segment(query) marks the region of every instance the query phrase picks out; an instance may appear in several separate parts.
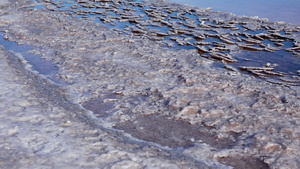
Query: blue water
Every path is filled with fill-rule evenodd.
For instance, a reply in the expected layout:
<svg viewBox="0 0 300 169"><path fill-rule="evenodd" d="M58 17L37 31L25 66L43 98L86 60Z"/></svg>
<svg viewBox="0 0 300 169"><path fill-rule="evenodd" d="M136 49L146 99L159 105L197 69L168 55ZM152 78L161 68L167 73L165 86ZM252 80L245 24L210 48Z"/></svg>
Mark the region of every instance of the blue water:
<svg viewBox="0 0 300 169"><path fill-rule="evenodd" d="M33 69L45 75L51 75L55 73L58 69L55 66L55 65L50 62L43 59L39 56L28 52L33 49L32 48L32 47L25 45L19 45L15 42L8 41L3 39L4 33L2 32L0 32L0 45L4 46L6 50L12 51L15 52L22 54L25 59L33 66Z"/></svg>
<svg viewBox="0 0 300 169"><path fill-rule="evenodd" d="M215 11L229 12L240 16L257 16L261 18L267 18L272 21L282 21L295 24L300 24L300 0L168 0L172 2L191 5L199 7L204 8L212 7L214 12Z"/></svg>
<svg viewBox="0 0 300 169"><path fill-rule="evenodd" d="M6 50L18 53L20 53L32 67L33 70L37 71L41 74L46 75L49 79L58 84L64 84L63 82L55 77L56 72L57 74L58 69L55 64L42 58L41 56L30 53L30 50L34 50L32 49L34 48L26 45L19 45L15 42L9 41L4 39L4 33L0 28L0 45L2 45Z"/></svg>

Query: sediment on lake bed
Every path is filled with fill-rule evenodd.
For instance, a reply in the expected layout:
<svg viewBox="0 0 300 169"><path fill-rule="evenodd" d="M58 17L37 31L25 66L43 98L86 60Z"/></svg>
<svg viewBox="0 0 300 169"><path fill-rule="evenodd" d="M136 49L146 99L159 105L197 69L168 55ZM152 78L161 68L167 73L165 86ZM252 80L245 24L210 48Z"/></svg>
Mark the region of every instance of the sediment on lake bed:
<svg viewBox="0 0 300 169"><path fill-rule="evenodd" d="M39 160L43 154L52 155L50 160L44 159L45 164L55 163L64 167L70 164L61 161L64 157L70 162L84 166L96 167L111 166L128 166L138 168L156 166L161 168L166 166L182 168L189 167L200 168L205 166L226 168L242 166L250 168L276 168L280 167L295 168L299 165L299 131L300 93L299 86L286 86L271 84L251 76L241 74L212 66L212 61L201 57L194 50L182 50L176 51L162 47L154 41L118 34L100 24L85 20L67 17L59 12L44 10L11 10L0 18L0 26L5 33L6 39L35 47L31 52L55 64L59 68L55 77L65 83L45 82L44 86L53 85L57 88L57 97L66 99L69 103L77 105L78 109L68 110L63 104L54 106L44 93L38 94L38 84L30 85L34 75L27 79L20 73L12 72L19 69L8 65L4 66L1 81L6 87L1 87L1 91L16 91L14 95L0 94L2 98L16 99L20 95L20 102L29 101L29 106L21 105L8 116L14 107L11 100L4 101L1 107L6 112L1 115L7 119L23 119L22 128L27 128L30 135L18 142L16 138L23 138L26 132L15 128L5 128L4 137L13 141L13 145L3 145L3 150L5 146L13 147L15 151L8 151L12 156L19 153L21 161L17 165L24 164L29 167L43 165ZM87 110L92 112L81 115L91 120L93 125L68 115ZM5 121L6 126L16 126L20 123L13 120ZM29 83L15 86L18 90L7 88L8 84L17 84L23 82ZM87 158L76 161L80 155L84 156L89 153ZM35 162L29 163L25 158L29 156ZM38 122L32 122L30 116L35 116ZM55 89L50 87L44 90L51 92ZM5 166L15 161L0 163ZM7 78L20 77L8 82ZM49 126L55 129L48 134ZM119 141L118 137L127 139ZM38 131L41 127L45 132ZM19 149L29 150L30 154L25 151ZM29 65L21 58L25 65ZM10 65L17 64L10 61ZM38 101L43 97L45 101ZM21 71L30 71L29 68ZM84 133L89 133L87 138ZM17 92L26 93L21 95ZM53 131L64 131L59 133Z"/></svg>

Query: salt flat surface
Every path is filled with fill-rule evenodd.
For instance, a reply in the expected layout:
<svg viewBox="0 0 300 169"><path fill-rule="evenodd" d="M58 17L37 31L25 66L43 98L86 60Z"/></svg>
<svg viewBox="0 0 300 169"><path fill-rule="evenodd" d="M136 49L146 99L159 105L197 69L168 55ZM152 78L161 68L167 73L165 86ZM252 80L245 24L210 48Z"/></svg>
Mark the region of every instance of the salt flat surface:
<svg viewBox="0 0 300 169"><path fill-rule="evenodd" d="M69 13L53 10L50 4L48 9L28 9L32 4L23 1L1 9L0 26L5 33L5 39L19 44L28 45L33 48L32 53L56 65L58 69L56 77L65 83L59 84L34 69L30 63L20 54L1 48L0 98L1 121L0 164L1 168L241 168L299 168L300 94L299 86L274 84L251 76L213 66L213 61L202 57L194 50L174 50L162 47L160 43L144 38L121 34L89 19L70 17ZM167 4L159 1L149 5L159 8ZM288 25L279 24L276 29L292 28ZM204 9L203 14L209 16L213 13ZM254 18L253 23L261 22Z"/></svg>

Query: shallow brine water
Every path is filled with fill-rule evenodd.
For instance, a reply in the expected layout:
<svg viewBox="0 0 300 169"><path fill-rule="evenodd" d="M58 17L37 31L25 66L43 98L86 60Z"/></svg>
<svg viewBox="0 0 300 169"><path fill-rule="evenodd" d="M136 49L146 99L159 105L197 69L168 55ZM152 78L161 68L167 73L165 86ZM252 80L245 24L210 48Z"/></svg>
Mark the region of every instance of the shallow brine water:
<svg viewBox="0 0 300 169"><path fill-rule="evenodd" d="M251 0L247 1L233 0L196 0L198 1L192 0L171 0L171 2L186 4L204 8L212 7L214 11L224 11L233 13L240 16L244 15L249 16L257 16L261 18L267 18L273 21L282 21L295 24L300 24L300 17L299 19L300 11L300 0L284 0L286 1L278 0Z"/></svg>
<svg viewBox="0 0 300 169"><path fill-rule="evenodd" d="M43 59L39 56L31 53L30 52L32 49L32 47L25 45L19 45L15 42L13 42L6 40L4 36L4 32L0 32L0 45L1 45L6 49L13 52L18 53L19 53L32 65L33 69L44 75L48 76L50 79L55 80L54 76L58 69L55 65L50 62Z"/></svg>
<svg viewBox="0 0 300 169"><path fill-rule="evenodd" d="M34 50L33 47L25 45L21 45L15 42L7 40L4 35L4 32L1 32L3 30L0 30L0 43L5 49L15 53L21 54L24 58L32 67L32 69L36 71L45 76L54 82L58 84L63 84L63 82L56 78L56 74L58 70L58 67L54 64L53 63L42 58L41 56L34 54Z"/></svg>
<svg viewBox="0 0 300 169"><path fill-rule="evenodd" d="M222 14L216 13L212 14L223 18L221 19L209 15L210 10L202 10L196 9L154 5L150 6L139 0L121 1L108 1L68 0L33 0L37 3L46 3L34 8L39 9L46 8L49 10L66 12L71 17L78 17L84 19L94 19L94 22L101 23L121 34L126 34L155 41L165 47L171 48L175 50L185 49L198 51L199 55L216 61L222 61L221 65L230 70L237 72L249 73L274 83L289 85L300 85L300 44L290 36L300 34L300 27L296 27L285 29L269 26L266 21L246 18L238 19L227 13Z"/></svg>

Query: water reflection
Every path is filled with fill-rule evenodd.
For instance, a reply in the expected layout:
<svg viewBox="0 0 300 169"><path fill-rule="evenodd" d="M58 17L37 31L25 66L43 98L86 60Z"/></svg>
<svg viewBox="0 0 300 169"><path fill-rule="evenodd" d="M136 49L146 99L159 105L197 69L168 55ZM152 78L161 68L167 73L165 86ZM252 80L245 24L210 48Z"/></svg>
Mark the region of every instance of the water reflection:
<svg viewBox="0 0 300 169"><path fill-rule="evenodd" d="M42 58L41 56L37 55L34 54L30 52L33 48L29 46L25 45L19 45L15 42L5 40L4 35L4 31L3 33L1 29L0 31L0 45L2 45L6 50L11 51L16 53L20 53L24 58L32 67L32 69L40 73L41 74L46 75L49 79L58 84L62 84L64 83L55 77L57 76L55 76L58 70L58 69L55 64Z"/></svg>

